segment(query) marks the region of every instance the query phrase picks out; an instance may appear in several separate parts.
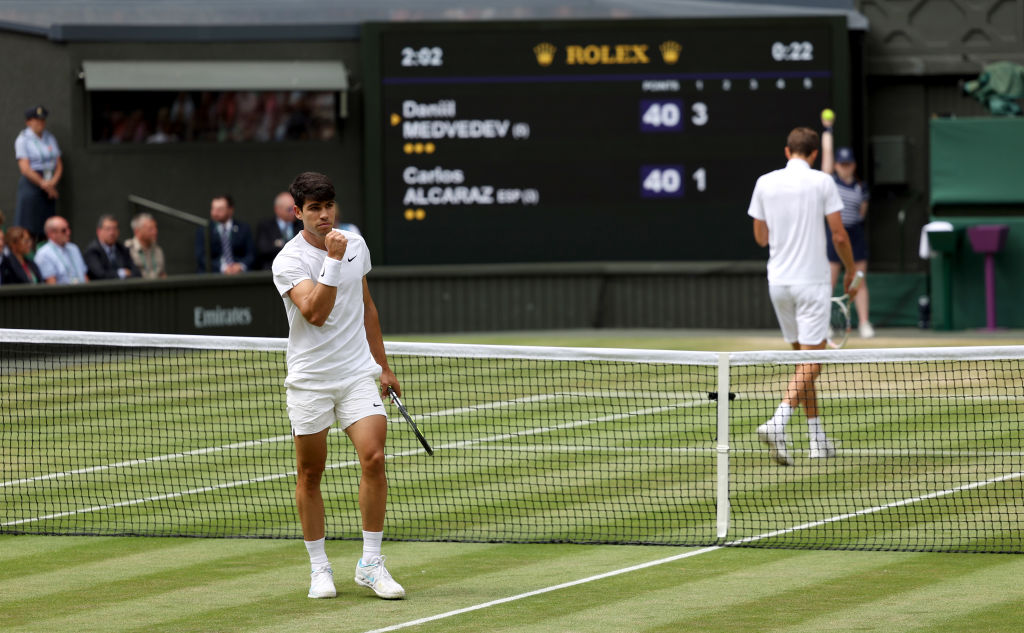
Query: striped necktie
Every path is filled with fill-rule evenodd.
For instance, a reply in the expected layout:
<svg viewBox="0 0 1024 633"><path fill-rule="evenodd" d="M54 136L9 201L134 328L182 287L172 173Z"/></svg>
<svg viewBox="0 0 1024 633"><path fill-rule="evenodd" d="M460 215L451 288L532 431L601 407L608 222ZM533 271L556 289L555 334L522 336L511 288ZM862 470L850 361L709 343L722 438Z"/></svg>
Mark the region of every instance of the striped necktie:
<svg viewBox="0 0 1024 633"><path fill-rule="evenodd" d="M234 263L231 242L231 236L227 224L221 224L219 230L221 240L222 254L221 261L223 265L228 265Z"/></svg>

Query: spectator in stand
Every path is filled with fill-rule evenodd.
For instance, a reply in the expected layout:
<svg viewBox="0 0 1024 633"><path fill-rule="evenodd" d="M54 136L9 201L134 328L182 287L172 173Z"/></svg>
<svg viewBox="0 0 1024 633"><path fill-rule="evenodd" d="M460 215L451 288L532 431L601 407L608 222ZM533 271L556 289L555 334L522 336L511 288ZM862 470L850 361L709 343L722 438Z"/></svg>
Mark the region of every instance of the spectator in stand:
<svg viewBox="0 0 1024 633"><path fill-rule="evenodd" d="M5 242L5 238L3 230L0 230L0 285L3 285L3 273L4 261L8 255L8 253ZM0 215L0 226L2 226L3 220L2 212Z"/></svg>
<svg viewBox="0 0 1024 633"><path fill-rule="evenodd" d="M37 241L42 239L45 221L56 213L57 186L63 174L63 166L60 147L54 135L45 129L48 112L43 106L36 106L25 111L26 126L15 140L15 154L21 176L18 183L14 224L27 229Z"/></svg>
<svg viewBox="0 0 1024 633"><path fill-rule="evenodd" d="M256 259L258 268L269 270L275 257L285 244L302 230L302 221L295 218L294 201L290 193L281 191L276 197L274 203L274 211L275 217L266 219L258 225L256 240Z"/></svg>
<svg viewBox="0 0 1024 633"><path fill-rule="evenodd" d="M205 237L209 240L212 269L225 274L236 274L250 270L256 257L251 229L248 224L233 219L234 209L233 199L228 195L222 195L212 198L210 213L211 220ZM195 252L198 272L206 272L204 233L202 228L196 228Z"/></svg>
<svg viewBox="0 0 1024 633"><path fill-rule="evenodd" d="M70 228L66 219L60 216L51 216L44 225L46 236L48 241L39 248L35 255L35 261L39 268L46 283L51 284L71 284L84 283L88 281L86 264L79 247L70 241Z"/></svg>
<svg viewBox="0 0 1024 633"><path fill-rule="evenodd" d="M89 277L93 280L110 279L126 279L132 277L140 277L140 272L136 267L128 250L124 245L118 242L119 232L118 222L112 215L104 214L100 218L97 224L96 239L87 246L84 255Z"/></svg>
<svg viewBox="0 0 1024 633"><path fill-rule="evenodd" d="M27 283L34 284L42 282L42 275L36 264L28 255L32 250L34 243L32 236L24 227L14 226L7 229L5 236L5 240L9 248L9 255L4 256L0 265L0 278L4 284L22 284Z"/></svg>
<svg viewBox="0 0 1024 633"><path fill-rule="evenodd" d="M165 258L161 247L157 244L158 228L155 218L147 213L141 213L132 218L131 225L134 236L125 241L124 245L128 249L134 264L141 272L142 277L146 279L166 278Z"/></svg>

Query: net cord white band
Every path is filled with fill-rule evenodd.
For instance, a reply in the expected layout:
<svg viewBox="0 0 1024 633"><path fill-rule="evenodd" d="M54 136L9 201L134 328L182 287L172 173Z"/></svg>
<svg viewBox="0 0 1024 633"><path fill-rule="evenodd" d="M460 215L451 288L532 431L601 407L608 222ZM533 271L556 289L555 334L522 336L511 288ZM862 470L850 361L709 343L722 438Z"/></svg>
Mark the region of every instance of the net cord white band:
<svg viewBox="0 0 1024 633"><path fill-rule="evenodd" d="M453 358L485 358L566 361L597 361L719 366L720 353L666 350L484 345L385 341L385 350L390 355L421 356L445 356ZM817 350L771 350L728 353L730 366L769 364L791 365L810 362L829 363L859 363L966 360L1003 360L1024 358L1024 346L974 346L960 347ZM0 343L75 344L120 347L230 350L286 351L288 339L280 338L70 331L55 330L0 329Z"/></svg>

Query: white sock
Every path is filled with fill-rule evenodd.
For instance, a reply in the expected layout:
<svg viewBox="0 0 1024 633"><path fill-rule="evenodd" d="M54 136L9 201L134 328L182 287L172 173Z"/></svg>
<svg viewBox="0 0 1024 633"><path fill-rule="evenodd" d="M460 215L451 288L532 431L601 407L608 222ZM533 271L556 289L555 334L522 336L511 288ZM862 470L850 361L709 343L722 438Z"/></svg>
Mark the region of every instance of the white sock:
<svg viewBox="0 0 1024 633"><path fill-rule="evenodd" d="M303 541L306 547L310 558L311 568L315 570L329 564L328 558L325 551L325 538L313 541Z"/></svg>
<svg viewBox="0 0 1024 633"><path fill-rule="evenodd" d="M785 431L786 426L795 409L789 404L782 401L778 407L772 417L768 422L769 428L776 432L781 432Z"/></svg>
<svg viewBox="0 0 1024 633"><path fill-rule="evenodd" d="M822 442L827 441L827 436L821 421L820 417L807 418L809 437L811 441Z"/></svg>
<svg viewBox="0 0 1024 633"><path fill-rule="evenodd" d="M363 530L363 546L362 561L367 563L374 558L381 555L381 549L383 532L371 532Z"/></svg>

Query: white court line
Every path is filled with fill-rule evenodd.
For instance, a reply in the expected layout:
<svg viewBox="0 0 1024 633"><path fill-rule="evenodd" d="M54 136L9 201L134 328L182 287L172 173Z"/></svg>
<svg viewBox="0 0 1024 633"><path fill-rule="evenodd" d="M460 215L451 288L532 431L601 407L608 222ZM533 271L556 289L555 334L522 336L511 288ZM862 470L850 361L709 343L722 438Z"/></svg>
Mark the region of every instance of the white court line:
<svg viewBox="0 0 1024 633"><path fill-rule="evenodd" d="M75 475L87 474L188 457L288 441L293 440L290 434L248 441L124 461L0 482L0 488L14 486L39 481L53 480ZM634 392L579 391L575 392L537 395L418 414L418 418L426 419L505 407L524 403L539 402L561 397L573 396L613 398L634 395ZM865 449L864 451L844 450L843 454L874 455L895 455L922 456L941 455L954 457L961 456L1021 456L1023 452L960 452L954 451L938 452L907 450ZM664 392L657 395L658 399L692 397L700 398L704 392ZM716 449L712 447L707 449L667 449L672 452L697 452ZM994 400L1016 402L1018 398L990 397ZM877 396L841 396L836 397L872 399ZM688 406L705 402L701 400ZM736 453L745 449L734 449ZM340 432L333 428L331 433Z"/></svg>
<svg viewBox="0 0 1024 633"><path fill-rule="evenodd" d="M837 455L821 464L835 463L845 457L938 457L961 458L984 457L1024 457L1024 451L929 449L845 449L837 446ZM647 454L676 454L717 453L718 449L714 446L662 447L652 446L631 446L543 445L523 445L515 447L516 452L533 453L624 453ZM733 445L728 449L731 455L749 454L764 455L764 449L760 446L744 448ZM484 451L507 451L504 447L480 446L473 450ZM809 449L804 448L796 449L790 448L789 453L799 455L809 455Z"/></svg>
<svg viewBox="0 0 1024 633"><path fill-rule="evenodd" d="M701 549L687 552L670 557L612 571L589 577L483 603L383 628L374 629L365 633L383 633L402 629L443 619L470 612L487 608L562 589L659 565L695 556L716 550L722 546L711 546Z"/></svg>
<svg viewBox="0 0 1024 633"><path fill-rule="evenodd" d="M855 517L904 506L926 500L934 499L965 491L982 487L994 483L998 483L1024 477L1024 472L1017 472L955 487L882 505L803 524L793 527L766 533L725 543L726 546L734 546L806 529L817 527Z"/></svg>
<svg viewBox="0 0 1024 633"><path fill-rule="evenodd" d="M853 517L860 516L914 503L924 500L937 498L987 485L1024 477L1024 472L1017 472L998 477L920 496L866 509L763 534L727 542L721 545L711 546L616 570L479 604L382 628L370 630L364 633L385 633L399 630L527 598L542 594L668 563L714 551L727 547L740 545L819 526Z"/></svg>
<svg viewBox="0 0 1024 633"><path fill-rule="evenodd" d="M150 463L170 460L184 457L214 453L229 450L279 442L292 439L290 435L286 435L224 445L187 451L131 460L61 472L52 473L21 479L0 482L0 488L34 482L61 478L75 475L92 473Z"/></svg>
<svg viewBox="0 0 1024 633"><path fill-rule="evenodd" d="M296 475L296 470L256 478L230 482L182 491L84 508L0 523L0 527L12 526L121 507L203 493L281 479ZM522 436L528 436L630 417L651 414L684 407L696 406L705 402L699 402L644 409L585 420L573 421L554 426L514 433L503 434L435 446L435 450L465 448L476 444L500 441ZM422 451L419 448L386 455L387 460L418 454ZM358 465L358 459L326 465L326 470L343 468ZM489 405L477 405L493 408L493 403ZM435 416L445 412L434 412ZM529 399L516 399L520 401Z"/></svg>
<svg viewBox="0 0 1024 633"><path fill-rule="evenodd" d="M52 473L14 480L0 482L0 488L34 482L61 478L74 475L86 474L156 462L164 461L191 456L209 454L223 451L293 440L291 434L266 438L188 451L161 455L83 468L70 471ZM459 415L473 411L490 409L530 402L535 402L560 397L566 394L544 394L514 399L426 413L418 417L425 418L452 415ZM332 428L332 433L342 432Z"/></svg>

